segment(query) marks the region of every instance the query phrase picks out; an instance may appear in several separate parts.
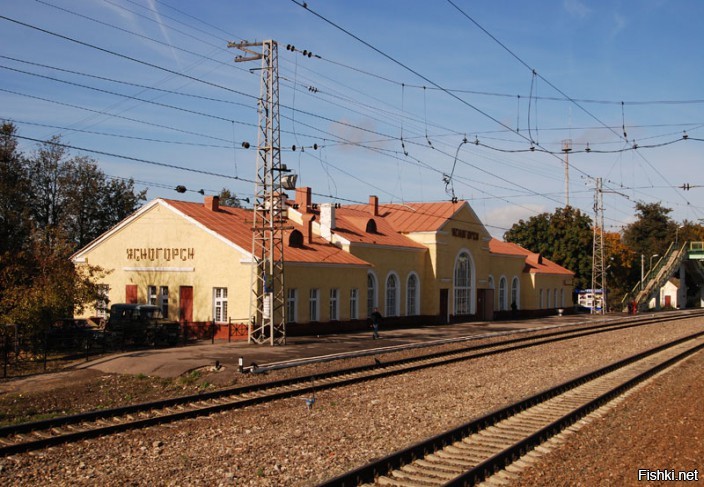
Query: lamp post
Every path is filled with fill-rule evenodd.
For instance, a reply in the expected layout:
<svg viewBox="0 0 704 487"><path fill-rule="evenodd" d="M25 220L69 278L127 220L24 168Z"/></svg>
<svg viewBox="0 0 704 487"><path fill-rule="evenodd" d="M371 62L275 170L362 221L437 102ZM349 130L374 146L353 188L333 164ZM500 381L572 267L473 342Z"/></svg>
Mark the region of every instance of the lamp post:
<svg viewBox="0 0 704 487"><path fill-rule="evenodd" d="M650 273L652 269L652 262L653 258L660 256L658 255L660 254L655 254L650 257L650 258L648 274L650 274Z"/></svg>

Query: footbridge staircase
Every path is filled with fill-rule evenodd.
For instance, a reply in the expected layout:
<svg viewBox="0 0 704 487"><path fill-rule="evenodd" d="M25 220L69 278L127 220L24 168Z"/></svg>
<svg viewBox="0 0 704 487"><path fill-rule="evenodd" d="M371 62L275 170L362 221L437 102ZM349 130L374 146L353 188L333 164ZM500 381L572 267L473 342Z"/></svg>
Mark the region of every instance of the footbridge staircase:
<svg viewBox="0 0 704 487"><path fill-rule="evenodd" d="M704 242L685 242L678 245L674 243L670 245L667 251L648 272L644 277L642 281L637 283L635 287L624 297L621 303L624 310L633 302L640 309L646 306L651 297L657 293L673 275L677 272L684 261L689 259L696 260L700 260L704 259Z"/></svg>

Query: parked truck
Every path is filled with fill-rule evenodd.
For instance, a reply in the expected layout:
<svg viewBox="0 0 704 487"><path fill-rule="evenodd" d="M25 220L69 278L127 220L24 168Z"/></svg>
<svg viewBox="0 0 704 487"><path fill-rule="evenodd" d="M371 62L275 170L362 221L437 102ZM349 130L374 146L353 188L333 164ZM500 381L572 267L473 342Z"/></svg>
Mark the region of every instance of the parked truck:
<svg viewBox="0 0 704 487"><path fill-rule="evenodd" d="M106 339L115 344L152 345L163 344L174 345L178 343L180 332L180 322L170 321L164 318L160 307L154 305L140 304L113 304L110 308L109 318L105 326Z"/></svg>

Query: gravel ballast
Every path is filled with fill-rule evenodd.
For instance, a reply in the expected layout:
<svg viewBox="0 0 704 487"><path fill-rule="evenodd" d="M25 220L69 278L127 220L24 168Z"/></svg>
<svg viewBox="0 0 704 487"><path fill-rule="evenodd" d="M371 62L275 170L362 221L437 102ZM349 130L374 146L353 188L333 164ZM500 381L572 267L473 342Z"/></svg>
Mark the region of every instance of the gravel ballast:
<svg viewBox="0 0 704 487"><path fill-rule="evenodd" d="M48 450L0 459L0 484L17 485L192 485L287 486L311 485L444 430L505 404L606 364L680 336L702 330L697 319L614 332L489 357L318 393L311 409L298 397L245 409L53 448ZM658 403L661 410L671 407L673 400ZM549 485L570 484L566 479ZM647 431L651 425L642 423L641 428Z"/></svg>

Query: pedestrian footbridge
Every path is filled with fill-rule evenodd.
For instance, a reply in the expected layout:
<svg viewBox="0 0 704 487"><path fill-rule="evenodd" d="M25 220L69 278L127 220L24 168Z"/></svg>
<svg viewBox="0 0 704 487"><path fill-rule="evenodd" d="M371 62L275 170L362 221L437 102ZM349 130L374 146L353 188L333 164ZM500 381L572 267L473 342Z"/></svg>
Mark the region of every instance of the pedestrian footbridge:
<svg viewBox="0 0 704 487"><path fill-rule="evenodd" d="M704 258L704 242L672 243L667 251L652 267L644 277L622 300L622 309L626 310L630 308L645 309L651 299L656 298L656 306L659 306L659 291L673 275L677 274L680 279L680 287L678 303L683 306L686 299L686 288L684 280L684 264L688 261L695 261L698 272L704 276L704 271L700 263Z"/></svg>

